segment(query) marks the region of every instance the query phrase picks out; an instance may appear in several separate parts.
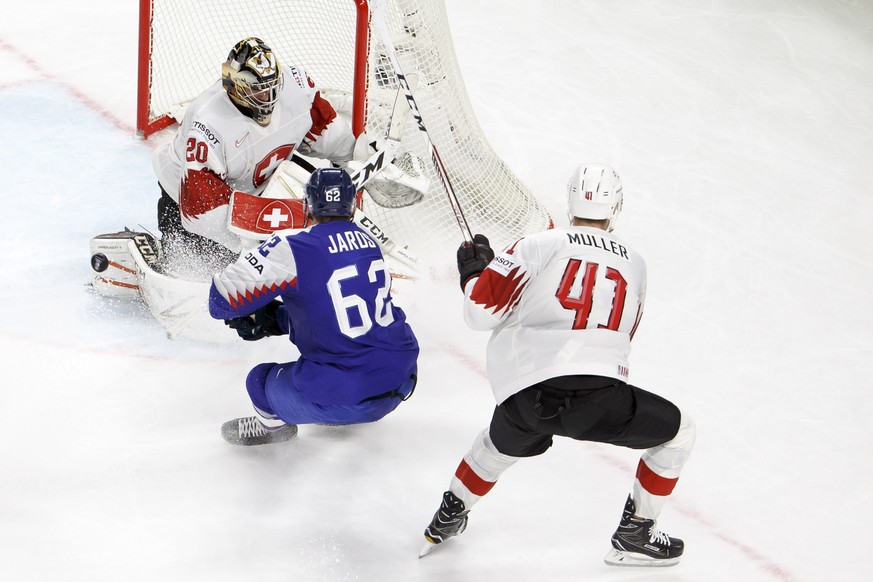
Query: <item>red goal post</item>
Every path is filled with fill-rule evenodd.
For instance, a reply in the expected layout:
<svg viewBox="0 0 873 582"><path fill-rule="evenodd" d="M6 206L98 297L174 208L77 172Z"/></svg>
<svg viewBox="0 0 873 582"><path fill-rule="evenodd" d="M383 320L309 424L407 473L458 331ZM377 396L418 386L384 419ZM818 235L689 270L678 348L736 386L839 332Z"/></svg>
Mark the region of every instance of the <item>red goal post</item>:
<svg viewBox="0 0 873 582"><path fill-rule="evenodd" d="M247 36L261 36L274 50L283 62L303 65L313 75L320 73L333 82L353 95L352 120L356 135L364 130L369 37L369 8L367 0L313 0L301 2L246 2L167 0L140 0L138 64L137 134L145 138L179 120L185 105L219 77L221 65L235 42ZM282 16L296 16L289 9L301 11L308 19L322 18L335 24L332 31L323 34L335 34L341 39L340 46L331 46L330 38L308 45L295 35L294 29L282 27ZM314 58L317 52L310 47L342 54L343 64L339 66ZM299 59L308 54L315 60L307 65Z"/></svg>
<svg viewBox="0 0 873 582"><path fill-rule="evenodd" d="M144 138L182 119L186 105L220 77L220 69L231 47L243 37L258 36L273 48L281 64L303 66L340 114L347 116L356 134L365 131L372 137L383 137L399 85L373 22L369 0L140 0L137 131ZM443 0L379 0L385 2L386 24L405 74L418 76L415 98L434 146L438 149L472 230L488 235L496 249L525 234L546 229L553 225L547 211L491 149L476 120L457 64ZM423 160L431 188L422 202L414 206L398 209L381 208L365 196L365 210L394 240L420 257L439 256L445 259L463 239L438 174L431 164L427 140L410 116L403 134L402 150ZM404 168L402 155L397 164Z"/></svg>

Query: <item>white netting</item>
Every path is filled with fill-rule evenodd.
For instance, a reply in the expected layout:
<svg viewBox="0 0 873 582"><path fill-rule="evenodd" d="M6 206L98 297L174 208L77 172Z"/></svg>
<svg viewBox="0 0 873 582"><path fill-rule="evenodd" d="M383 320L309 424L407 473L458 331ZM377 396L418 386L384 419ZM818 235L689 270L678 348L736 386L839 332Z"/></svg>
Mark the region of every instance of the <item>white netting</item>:
<svg viewBox="0 0 873 582"><path fill-rule="evenodd" d="M258 36L273 48L281 63L302 65L336 106L345 99L349 114L355 66L356 0L152 0L150 122L166 114L180 119L184 106L220 76L220 66L233 44L246 36ZM387 22L404 74L419 76L414 93L431 138L439 152L472 231L487 234L495 247L501 247L522 235L547 229L551 221L544 207L495 154L483 136L468 99L455 56L443 0L387 0ZM422 258L452 253L463 238L445 191L432 164L425 136L410 115L403 133L403 148L423 159L431 188L422 203L403 209L384 209L365 197L364 210L398 243ZM375 28L371 31L367 61L366 132L371 136L383 136L398 85Z"/></svg>

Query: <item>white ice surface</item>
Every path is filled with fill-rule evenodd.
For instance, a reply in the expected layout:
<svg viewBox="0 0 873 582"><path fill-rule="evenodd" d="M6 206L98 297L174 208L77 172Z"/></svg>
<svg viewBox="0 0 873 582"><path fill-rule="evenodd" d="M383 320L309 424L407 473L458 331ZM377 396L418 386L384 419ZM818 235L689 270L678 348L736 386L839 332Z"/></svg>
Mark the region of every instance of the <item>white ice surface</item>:
<svg viewBox="0 0 873 582"><path fill-rule="evenodd" d="M601 563L631 483L638 452L560 440L548 454L516 465L474 510L466 534L420 561L421 536L462 454L490 417L493 402L483 369L485 335L465 329L460 314L460 296L448 256L431 284L400 285L396 293L423 345L416 396L380 423L343 429L303 426L297 441L270 448L234 448L220 440L220 423L250 411L242 380L255 362L293 358L284 339L211 345L166 337L141 308L87 293L89 237L124 226L154 228L156 188L148 153L163 138L134 139L137 2L38 1L14 6L5 0L0 20L0 158L2 181L0 344L0 580L42 580L545 581L819 581L867 579L866 530L871 518L873 295L873 4L864 0L611 1L448 0L452 32L467 88L484 131L500 154L564 225L564 184L574 165L587 160L613 164L623 177L627 202L617 230L648 258L650 277L647 312L634 344L632 380L675 401L698 421L698 444L660 521L664 530L685 540L688 552L678 567L658 571L611 568Z"/></svg>

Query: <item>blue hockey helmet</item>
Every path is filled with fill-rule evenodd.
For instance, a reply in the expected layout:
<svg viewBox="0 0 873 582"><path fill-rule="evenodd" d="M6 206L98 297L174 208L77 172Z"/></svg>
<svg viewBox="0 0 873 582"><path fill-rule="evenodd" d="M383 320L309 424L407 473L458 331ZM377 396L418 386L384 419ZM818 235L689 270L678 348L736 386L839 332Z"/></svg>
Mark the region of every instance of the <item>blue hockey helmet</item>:
<svg viewBox="0 0 873 582"><path fill-rule="evenodd" d="M321 168L312 173L305 187L305 210L311 217L351 217L354 213L357 192L350 176L345 170L337 168Z"/></svg>

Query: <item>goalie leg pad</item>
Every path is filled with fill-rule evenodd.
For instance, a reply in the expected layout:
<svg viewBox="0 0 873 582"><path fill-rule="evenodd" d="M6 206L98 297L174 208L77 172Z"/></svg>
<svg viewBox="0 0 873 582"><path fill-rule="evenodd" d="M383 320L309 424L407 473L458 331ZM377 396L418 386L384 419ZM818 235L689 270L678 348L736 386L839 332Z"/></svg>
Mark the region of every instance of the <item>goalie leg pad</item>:
<svg viewBox="0 0 873 582"><path fill-rule="evenodd" d="M137 279L138 267L131 252L138 252L149 266L155 266L160 259L160 246L153 236L147 233L137 232L126 229L124 231L99 235L92 238L90 242L91 262L93 276L90 286L103 296L128 297L139 297L139 284Z"/></svg>

